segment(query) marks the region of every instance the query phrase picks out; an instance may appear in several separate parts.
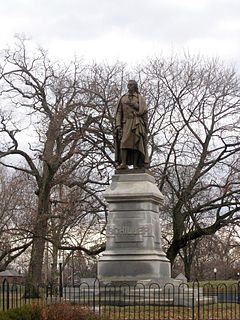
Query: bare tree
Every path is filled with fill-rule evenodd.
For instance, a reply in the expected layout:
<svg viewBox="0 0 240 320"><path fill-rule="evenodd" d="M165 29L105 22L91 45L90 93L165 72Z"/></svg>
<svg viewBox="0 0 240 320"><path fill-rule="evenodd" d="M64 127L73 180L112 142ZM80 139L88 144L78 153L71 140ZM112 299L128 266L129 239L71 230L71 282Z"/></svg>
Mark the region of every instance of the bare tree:
<svg viewBox="0 0 240 320"><path fill-rule="evenodd" d="M152 169L157 177L160 189L165 195L164 214L172 218L172 234L167 251L168 258L173 263L180 249L185 247L188 242L199 238L205 235L213 234L225 226L239 221L239 200L240 186L238 176L238 172L234 167L235 159L239 157L240 146L239 133L239 115L240 99L239 80L234 69L225 67L218 61L186 56L182 58L174 57L168 60L155 58L143 67L141 71L149 85L146 89L154 116L157 108L161 114L161 125L157 128L158 132L153 135L152 142L155 153L152 162Z"/></svg>
<svg viewBox="0 0 240 320"><path fill-rule="evenodd" d="M49 215L49 209L51 188L73 172L90 150L81 147L81 138L84 134L85 128L93 121L94 117L88 117L87 105L91 102L82 99L80 87L82 67L76 61L67 67L63 67L51 65L44 50L39 50L35 56L29 57L26 47L25 42L20 40L17 49L5 51L1 67L1 84L2 104L11 104L9 109L16 110L30 117L29 125L33 127L39 139L39 143L27 151L21 148L17 139L18 133L22 131L23 127L22 123L14 119L14 115L6 112L1 113L1 134L6 137L6 143L2 148L0 154L1 158L13 155L21 156L26 164L21 165L4 162L4 165L27 173L35 178L37 183L38 207L33 232L33 241L31 259L29 269L29 279L34 285L38 284L41 277L42 262ZM57 178L56 175L57 171L61 171ZM74 156L78 153L78 157Z"/></svg>
<svg viewBox="0 0 240 320"><path fill-rule="evenodd" d="M88 195L84 201L91 197L101 205L101 214L106 218L106 205L99 195L109 180L108 167L114 163L112 158L113 142L112 136L113 126L113 118L112 111L121 90L121 85L125 66L118 64L112 67L107 66L99 67L95 65L88 66L75 60L67 66L50 62L46 53L43 49L33 50L28 48L28 42L19 38L14 50L5 50L2 54L0 81L1 98L0 131L2 140L0 154L2 165L25 173L34 178L36 183L37 207L32 233L33 238L31 256L29 267L28 279L35 287L41 280L41 273L45 244L48 234L49 219L52 213L50 209L51 204L54 200L56 187L62 184L72 188L79 187ZM33 142L27 147L22 143L22 139L26 139L24 132L33 138ZM89 253L89 249L82 246L81 249ZM63 245L58 244L60 248L65 249ZM120 84L116 84L120 78Z"/></svg>

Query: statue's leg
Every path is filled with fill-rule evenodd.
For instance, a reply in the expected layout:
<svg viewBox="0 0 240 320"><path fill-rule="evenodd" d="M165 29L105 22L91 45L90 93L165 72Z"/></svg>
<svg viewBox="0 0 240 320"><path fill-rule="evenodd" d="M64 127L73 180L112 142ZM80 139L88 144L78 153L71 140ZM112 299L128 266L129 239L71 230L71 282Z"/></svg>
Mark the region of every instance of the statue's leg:
<svg viewBox="0 0 240 320"><path fill-rule="evenodd" d="M134 159L134 164L133 164L135 169L139 168L138 164L139 156L139 152L135 150L134 153L134 157L133 161Z"/></svg>
<svg viewBox="0 0 240 320"><path fill-rule="evenodd" d="M121 149L121 157L122 161L120 166L117 168L121 169L125 169L128 168L126 163L127 159L127 149Z"/></svg>

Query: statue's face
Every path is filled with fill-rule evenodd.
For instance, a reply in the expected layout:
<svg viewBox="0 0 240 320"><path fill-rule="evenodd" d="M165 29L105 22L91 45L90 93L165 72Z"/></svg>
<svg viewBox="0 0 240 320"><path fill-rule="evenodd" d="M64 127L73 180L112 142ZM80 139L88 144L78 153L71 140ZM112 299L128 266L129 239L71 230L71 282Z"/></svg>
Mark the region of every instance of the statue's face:
<svg viewBox="0 0 240 320"><path fill-rule="evenodd" d="M127 85L129 91L132 92L136 91L135 90L136 84L134 81L129 81L128 83L128 87Z"/></svg>

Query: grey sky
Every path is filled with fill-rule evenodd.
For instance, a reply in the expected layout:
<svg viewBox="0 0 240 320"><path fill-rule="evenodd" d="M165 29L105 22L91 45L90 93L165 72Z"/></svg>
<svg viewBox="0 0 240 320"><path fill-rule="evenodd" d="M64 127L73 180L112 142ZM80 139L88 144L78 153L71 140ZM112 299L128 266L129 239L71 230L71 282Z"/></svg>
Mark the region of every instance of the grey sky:
<svg viewBox="0 0 240 320"><path fill-rule="evenodd" d="M50 51L51 54L57 58L69 59L76 55L98 60L114 61L118 59L122 61L133 62L136 57L138 61L159 52L166 53L172 49L176 51L186 49L190 51L212 56L218 56L224 60L238 62L240 54L240 21L239 17L240 7L240 0L95 0L0 0L1 4L0 19L0 44L2 48L8 43L13 42L13 34L18 33L23 33Z"/></svg>

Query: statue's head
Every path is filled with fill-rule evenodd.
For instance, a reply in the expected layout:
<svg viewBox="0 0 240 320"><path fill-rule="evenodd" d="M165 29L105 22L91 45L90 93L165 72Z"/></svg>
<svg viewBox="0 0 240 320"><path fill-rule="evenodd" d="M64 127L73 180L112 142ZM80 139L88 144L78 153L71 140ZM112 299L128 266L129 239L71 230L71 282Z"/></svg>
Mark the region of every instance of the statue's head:
<svg viewBox="0 0 240 320"><path fill-rule="evenodd" d="M134 80L129 80L128 82L128 86L127 86L129 91L130 91L134 92L139 93L137 82Z"/></svg>

